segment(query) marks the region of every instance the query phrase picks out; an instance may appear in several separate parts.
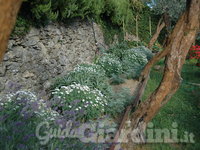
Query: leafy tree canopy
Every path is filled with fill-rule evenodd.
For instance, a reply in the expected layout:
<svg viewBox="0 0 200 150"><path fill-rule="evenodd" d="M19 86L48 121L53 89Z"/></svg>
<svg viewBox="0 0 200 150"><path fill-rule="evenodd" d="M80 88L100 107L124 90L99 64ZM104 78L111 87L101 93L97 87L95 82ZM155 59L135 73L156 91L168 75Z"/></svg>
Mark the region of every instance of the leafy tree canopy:
<svg viewBox="0 0 200 150"><path fill-rule="evenodd" d="M145 2L148 6L152 8L152 9L155 13L156 14L161 14L168 13L172 20L175 21L177 20L180 15L184 10L186 6L186 0L143 0L143 2Z"/></svg>

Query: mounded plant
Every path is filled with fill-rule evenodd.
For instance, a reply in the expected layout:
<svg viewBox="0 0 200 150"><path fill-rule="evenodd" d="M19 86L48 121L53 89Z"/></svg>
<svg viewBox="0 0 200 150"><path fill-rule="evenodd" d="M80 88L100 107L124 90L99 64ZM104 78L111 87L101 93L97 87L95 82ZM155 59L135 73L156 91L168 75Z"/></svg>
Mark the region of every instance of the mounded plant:
<svg viewBox="0 0 200 150"><path fill-rule="evenodd" d="M142 53L141 52L134 49L128 49L130 50L126 50L123 56L122 62L123 66L123 70L127 77L128 78L134 78L138 77L143 68L147 63L148 61L146 55Z"/></svg>
<svg viewBox="0 0 200 150"><path fill-rule="evenodd" d="M70 72L65 76L57 79L52 87L53 89L58 88L59 88L62 86L67 86L73 84L74 82L82 85L86 85L93 89L95 88L102 91L104 94L110 91L111 88L110 87L108 83L108 78L107 78L104 70L101 66L94 64L82 64L78 65Z"/></svg>
<svg viewBox="0 0 200 150"><path fill-rule="evenodd" d="M54 103L54 107L56 107L57 111L58 111L62 114L71 110L75 110L76 111L78 115L76 118L85 121L93 119L97 119L99 117L104 114L106 106L107 106L107 97L102 94L101 91L100 91L96 89L92 89L85 85L77 84L78 83L74 83L68 86L61 86L60 88L56 88L52 93L53 96L60 100L59 103Z"/></svg>
<svg viewBox="0 0 200 150"><path fill-rule="evenodd" d="M108 77L112 77L112 75L118 75L122 74L122 66L121 62L115 55L111 54L104 54L98 59L97 64L99 65L105 70L106 74Z"/></svg>

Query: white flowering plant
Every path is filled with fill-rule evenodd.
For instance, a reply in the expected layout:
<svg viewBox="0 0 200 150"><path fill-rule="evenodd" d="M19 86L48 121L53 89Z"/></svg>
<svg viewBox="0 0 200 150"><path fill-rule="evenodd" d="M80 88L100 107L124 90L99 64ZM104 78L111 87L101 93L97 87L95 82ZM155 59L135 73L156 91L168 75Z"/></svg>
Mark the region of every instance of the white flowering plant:
<svg viewBox="0 0 200 150"><path fill-rule="evenodd" d="M59 88L62 86L67 86L73 84L74 82L82 85L86 85L93 89L95 88L102 91L104 94L110 91L111 88L110 87L108 84L108 78L106 77L104 69L100 66L95 64L82 64L78 65L71 71L65 76L61 78L58 78L52 87L52 89Z"/></svg>
<svg viewBox="0 0 200 150"><path fill-rule="evenodd" d="M150 60L153 56L153 55L152 51L144 46L141 46L131 49L137 53L139 53L137 52L141 53L146 56L147 60Z"/></svg>
<svg viewBox="0 0 200 150"><path fill-rule="evenodd" d="M41 99L37 99L37 98L32 92L28 91L18 91L15 93L6 95L2 98L0 98L0 103L1 109L3 109L6 113L6 114L15 112L19 112L20 116L23 117L27 115L34 116L44 119L48 121L51 120L51 121L55 120L56 117L60 115L59 114L46 105L45 101Z"/></svg>
<svg viewBox="0 0 200 150"><path fill-rule="evenodd" d="M118 75L122 74L122 65L120 60L115 55L111 54L106 54L106 53L100 57L97 61L97 64L101 66L105 71L107 76L110 77L112 77L112 75Z"/></svg>
<svg viewBox="0 0 200 150"><path fill-rule="evenodd" d="M133 49L128 49L130 50L126 50L126 52L124 54L122 61L123 65L123 69L124 73L127 77L128 78L134 78L139 77L140 73L144 67L148 62L148 60L145 54L141 53L140 52Z"/></svg>
<svg viewBox="0 0 200 150"><path fill-rule="evenodd" d="M55 95L59 100L60 98L59 104L57 103L54 104L54 107L57 107L57 111L60 111L62 115L65 111L75 110L73 111L80 112L78 117L77 115L77 119L79 119L85 121L98 118L99 117L104 114L106 106L107 106L107 97L102 94L101 91L100 91L96 89L92 89L89 87L88 86L75 83L72 84L68 86L61 86L60 88L56 88L52 93L52 94L55 98Z"/></svg>
<svg viewBox="0 0 200 150"><path fill-rule="evenodd" d="M130 47L126 41L115 46L107 51L108 53L116 56L122 63L123 70L123 74L125 74L126 78L135 78L139 77L140 74L144 66L147 64L148 60L149 60L153 57L153 53L147 48L143 46L141 46L130 49Z"/></svg>

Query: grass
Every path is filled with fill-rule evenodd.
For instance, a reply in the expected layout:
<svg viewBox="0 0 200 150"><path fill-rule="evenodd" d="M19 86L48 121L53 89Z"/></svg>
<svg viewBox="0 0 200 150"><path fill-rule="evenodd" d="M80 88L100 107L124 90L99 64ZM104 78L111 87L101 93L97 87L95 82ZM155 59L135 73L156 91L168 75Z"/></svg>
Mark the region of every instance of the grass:
<svg viewBox="0 0 200 150"><path fill-rule="evenodd" d="M200 123L200 98L199 100L200 94L200 86L196 85L192 85L191 83L195 83L200 84L200 79L199 81L200 73L200 68L194 65L196 62L192 60L188 60L183 67L182 73L183 81L179 89L171 99L160 111L155 117L152 121L154 125L154 128L162 129L163 128L167 128L172 129L172 122L177 122L178 126L178 137L183 137L185 131L187 131L194 134L194 139L195 143L193 144L186 143L168 144L147 144L144 148L155 150L200 150L200 129L199 131ZM162 77L162 71L157 71L153 69L151 72L150 79L147 85L143 98L144 101L149 95L152 92L157 88ZM163 61L157 63L163 66Z"/></svg>

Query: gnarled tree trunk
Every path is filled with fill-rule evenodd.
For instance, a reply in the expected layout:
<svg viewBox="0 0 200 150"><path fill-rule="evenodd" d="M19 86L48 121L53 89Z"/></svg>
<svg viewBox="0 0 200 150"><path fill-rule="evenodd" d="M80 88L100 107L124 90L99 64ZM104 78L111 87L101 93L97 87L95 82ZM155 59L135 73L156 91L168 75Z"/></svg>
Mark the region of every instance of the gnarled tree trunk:
<svg viewBox="0 0 200 150"><path fill-rule="evenodd" d="M121 143L121 147L126 150L133 150L134 142L136 142L132 140L137 140L137 143L144 142L146 141L143 135L145 129L148 122L153 118L163 105L167 103L175 92L177 91L181 82L181 73L182 67L185 61L186 56L191 46L195 39L195 36L199 28L200 22L200 0L191 0L189 4L190 4L187 10L183 14L178 21L173 31L169 37L168 43L164 50L156 55L154 57L146 66L142 74L141 80L144 80L148 75L153 64L162 58L166 56L164 74L161 82L157 89L153 92L147 100L139 104L139 105L135 112L129 117L130 121L130 126L126 127L122 130L126 131L127 135L121 134L119 135L119 139L123 139L128 140L128 143ZM112 147L113 150L116 147Z"/></svg>
<svg viewBox="0 0 200 150"><path fill-rule="evenodd" d="M15 24L16 19L17 15L18 12L22 2L22 0L0 0L0 61L1 61L5 52L7 48L9 37Z"/></svg>

